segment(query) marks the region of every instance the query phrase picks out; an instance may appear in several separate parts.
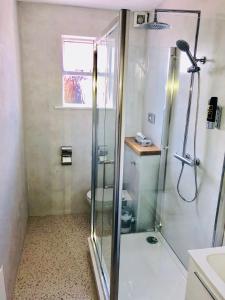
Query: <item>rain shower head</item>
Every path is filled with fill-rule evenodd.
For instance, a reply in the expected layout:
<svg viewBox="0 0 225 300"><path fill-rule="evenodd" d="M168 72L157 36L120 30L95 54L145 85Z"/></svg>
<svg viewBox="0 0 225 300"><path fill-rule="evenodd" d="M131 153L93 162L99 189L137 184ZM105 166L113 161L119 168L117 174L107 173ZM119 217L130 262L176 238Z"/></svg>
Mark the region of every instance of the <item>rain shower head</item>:
<svg viewBox="0 0 225 300"><path fill-rule="evenodd" d="M170 25L166 23L155 21L151 22L150 22L143 25L143 28L148 29L154 30L158 30L169 29L170 27Z"/></svg>
<svg viewBox="0 0 225 300"><path fill-rule="evenodd" d="M196 58L192 55L190 51L190 47L188 43L184 40L178 40L176 43L177 47L182 51L186 53L188 57L192 64L192 65L188 70L188 72L196 72L200 71L200 68L198 67Z"/></svg>
<svg viewBox="0 0 225 300"><path fill-rule="evenodd" d="M169 29L170 27L170 25L166 23L160 22L159 23L157 18L157 14L156 10L154 16L154 20L153 22L149 22L142 25L144 26L142 26L144 29L157 30Z"/></svg>

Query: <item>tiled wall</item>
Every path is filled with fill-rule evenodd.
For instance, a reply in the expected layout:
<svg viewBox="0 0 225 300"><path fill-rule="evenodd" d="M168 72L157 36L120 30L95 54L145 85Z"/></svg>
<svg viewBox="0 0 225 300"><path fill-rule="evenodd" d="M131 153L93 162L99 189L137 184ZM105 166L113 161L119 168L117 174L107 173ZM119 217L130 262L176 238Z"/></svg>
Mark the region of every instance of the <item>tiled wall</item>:
<svg viewBox="0 0 225 300"><path fill-rule="evenodd" d="M62 62L61 35L99 36L104 29L117 14L113 11L108 11L73 7L20 2L18 6L22 56L24 105L25 109L25 122L26 154L29 196L29 215L42 215L72 213L84 213L90 210L86 201L86 194L91 185L91 148L92 126L92 113L91 109L65 110L55 110L54 106L62 104L62 87L61 68ZM59 147L63 145L73 145L73 165L64 167L60 165Z"/></svg>
<svg viewBox="0 0 225 300"><path fill-rule="evenodd" d="M27 212L25 174L24 161L23 134L22 109L20 81L20 73L17 26L16 7L14 0L1 0L0 5L0 72L1 76L0 85L0 97L1 101L0 114L0 135L1 139L0 154L0 269L3 264L4 277L7 295L7 299L11 299L12 290L14 285L18 263L19 263L23 242L26 224Z"/></svg>

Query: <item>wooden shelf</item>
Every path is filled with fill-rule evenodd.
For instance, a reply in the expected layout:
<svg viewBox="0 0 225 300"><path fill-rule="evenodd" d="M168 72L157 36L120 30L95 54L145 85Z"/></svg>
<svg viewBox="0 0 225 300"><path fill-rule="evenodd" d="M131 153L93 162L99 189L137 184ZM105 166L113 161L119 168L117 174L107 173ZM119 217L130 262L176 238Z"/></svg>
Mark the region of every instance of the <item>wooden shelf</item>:
<svg viewBox="0 0 225 300"><path fill-rule="evenodd" d="M154 145L148 146L146 147L142 146L136 142L134 137L126 137L125 140L125 144L129 147L136 153L141 156L154 155L160 155L161 153L161 152L160 148Z"/></svg>

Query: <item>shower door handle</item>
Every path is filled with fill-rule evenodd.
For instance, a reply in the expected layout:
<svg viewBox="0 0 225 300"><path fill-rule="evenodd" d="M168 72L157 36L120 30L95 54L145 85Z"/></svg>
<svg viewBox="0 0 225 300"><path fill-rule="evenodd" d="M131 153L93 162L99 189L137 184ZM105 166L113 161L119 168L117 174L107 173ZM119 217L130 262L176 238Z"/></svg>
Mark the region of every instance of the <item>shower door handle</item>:
<svg viewBox="0 0 225 300"><path fill-rule="evenodd" d="M103 164L105 166L106 165L110 165L114 164L114 160L105 160L103 161L99 161L99 164Z"/></svg>
<svg viewBox="0 0 225 300"><path fill-rule="evenodd" d="M103 164L103 189L106 189L111 187L112 186L113 188L113 185L106 184L106 165L112 165L114 164L114 160L105 160L101 162L98 163Z"/></svg>
<svg viewBox="0 0 225 300"><path fill-rule="evenodd" d="M106 185L105 184L104 189L113 189L114 187L114 185Z"/></svg>
<svg viewBox="0 0 225 300"><path fill-rule="evenodd" d="M114 164L114 160L106 160L102 163L104 163L104 165L110 165Z"/></svg>

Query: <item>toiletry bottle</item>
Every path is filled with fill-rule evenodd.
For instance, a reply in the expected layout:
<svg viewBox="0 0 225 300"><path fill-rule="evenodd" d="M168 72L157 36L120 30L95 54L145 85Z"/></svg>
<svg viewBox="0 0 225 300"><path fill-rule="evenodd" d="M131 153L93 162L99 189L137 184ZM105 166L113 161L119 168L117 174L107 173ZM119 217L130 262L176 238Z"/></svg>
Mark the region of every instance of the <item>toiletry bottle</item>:
<svg viewBox="0 0 225 300"><path fill-rule="evenodd" d="M217 107L218 98L216 97L211 97L208 104L207 121L207 128L209 129L213 129L215 126L216 117Z"/></svg>

